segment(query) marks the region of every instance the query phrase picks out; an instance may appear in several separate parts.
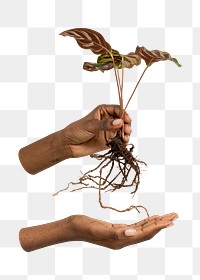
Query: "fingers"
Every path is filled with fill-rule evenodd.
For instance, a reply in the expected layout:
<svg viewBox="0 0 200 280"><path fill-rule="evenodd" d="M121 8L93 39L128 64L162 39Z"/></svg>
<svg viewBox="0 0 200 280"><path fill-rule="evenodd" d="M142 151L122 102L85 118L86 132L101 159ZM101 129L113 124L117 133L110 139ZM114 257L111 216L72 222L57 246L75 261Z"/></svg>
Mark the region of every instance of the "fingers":
<svg viewBox="0 0 200 280"><path fill-rule="evenodd" d="M171 213L166 215L160 216L154 216L149 219L149 222L148 219L144 220L143 223L138 223L138 224L135 228L137 232L138 236L141 240L142 241L147 240L151 238L161 230L170 226L173 225L173 221L178 218L178 215L175 213Z"/></svg>
<svg viewBox="0 0 200 280"><path fill-rule="evenodd" d="M124 142L127 144L129 142L131 131L132 133L132 130L129 124L125 124L124 127Z"/></svg>
<svg viewBox="0 0 200 280"><path fill-rule="evenodd" d="M171 213L166 215L160 216L157 215L153 216L135 224L131 225L124 230L124 235L119 235L119 236L121 240L125 239L124 240L123 246L125 246L142 242L150 239L163 229L169 227L173 225L173 221L179 217L176 213Z"/></svg>
<svg viewBox="0 0 200 280"><path fill-rule="evenodd" d="M126 124L124 126L124 132L126 135L130 135L132 131L132 129L130 125Z"/></svg>
<svg viewBox="0 0 200 280"><path fill-rule="evenodd" d="M120 224L116 225L112 224L112 227L107 229L106 236L105 234L105 239L114 240L124 240L123 246L127 246L128 245L137 243L148 240L158 233L161 230L172 225L173 225L173 221L179 217L176 213L171 213L162 216L156 215L129 226L124 224Z"/></svg>
<svg viewBox="0 0 200 280"><path fill-rule="evenodd" d="M123 121L120 119L115 119L115 120L108 118L110 119L105 119L99 120L95 119L89 120L85 123L85 128L86 128L88 132L92 133L96 133L102 131L114 131L120 129L123 125Z"/></svg>
<svg viewBox="0 0 200 280"><path fill-rule="evenodd" d="M128 124L130 125L132 120L131 119L129 115L125 112L124 111L119 105L113 105L115 104L109 105L104 105L104 104L99 106L95 109L99 109L97 110L102 111L107 114L114 118L121 118L123 114L123 119L124 123Z"/></svg>
<svg viewBox="0 0 200 280"><path fill-rule="evenodd" d="M161 217L159 215L156 215L152 216L150 218L146 218L146 219L131 225L131 226L138 227L139 227L151 221L157 219L155 218Z"/></svg>
<svg viewBox="0 0 200 280"><path fill-rule="evenodd" d="M88 132L94 134L98 133L102 131L107 131L112 134L112 131L115 134L119 129L123 127L124 133L124 142L127 144L129 141L130 135L132 131L131 126L131 119L126 112L125 112L121 109L119 105L100 105L91 112L90 117L91 118L84 118L84 122L83 123L84 129ZM109 139L112 138L109 135Z"/></svg>
<svg viewBox="0 0 200 280"><path fill-rule="evenodd" d="M143 229L148 228L152 226L157 226L159 223L159 225L172 224L174 220L178 218L178 215L175 213L171 213L166 215L160 216L153 216L148 219L146 219L134 225L136 229L140 229L145 230Z"/></svg>
<svg viewBox="0 0 200 280"><path fill-rule="evenodd" d="M169 213L171 214L166 214L160 217L161 220L164 221L170 220L173 221L178 218L178 214L176 213Z"/></svg>
<svg viewBox="0 0 200 280"><path fill-rule="evenodd" d="M163 229L173 225L173 220L177 219L178 215L175 213L172 213L161 216L156 215L132 225L120 224L109 224L99 231L102 233L97 235L102 237L95 240L93 239L89 242L113 249L120 249L124 247L142 242L148 240L152 238ZM95 233L97 229L95 225Z"/></svg>
<svg viewBox="0 0 200 280"><path fill-rule="evenodd" d="M121 118L121 117L123 113L123 109L118 105L113 105L115 104L111 105L113 104L109 105L104 104L99 106L98 105L97 109L106 113L114 118Z"/></svg>
<svg viewBox="0 0 200 280"><path fill-rule="evenodd" d="M125 135L124 138L123 138L125 143L128 144L130 137L129 135Z"/></svg>
<svg viewBox="0 0 200 280"><path fill-rule="evenodd" d="M129 125L130 126L132 121L131 117L125 112L124 113L124 118L123 116L124 123Z"/></svg>

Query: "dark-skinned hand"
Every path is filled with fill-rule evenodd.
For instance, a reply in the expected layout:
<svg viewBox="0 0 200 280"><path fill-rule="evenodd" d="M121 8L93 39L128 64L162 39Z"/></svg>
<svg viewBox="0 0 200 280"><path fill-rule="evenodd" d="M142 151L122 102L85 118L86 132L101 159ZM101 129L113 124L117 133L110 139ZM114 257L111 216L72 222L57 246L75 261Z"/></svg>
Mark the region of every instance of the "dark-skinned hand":
<svg viewBox="0 0 200 280"><path fill-rule="evenodd" d="M68 125L64 130L64 137L65 141L70 147L73 157L80 157L92 154L109 148L106 142L113 138L121 127L124 126L124 142L128 143L131 132L131 119L128 114L121 109L119 105L100 105L97 107L85 117Z"/></svg>
<svg viewBox="0 0 200 280"><path fill-rule="evenodd" d="M124 247L142 242L148 240L152 238L162 230L173 225L173 221L179 217L176 213L171 213L162 216L156 215L146 219L134 224L129 225L123 224L113 224L103 221L91 218L87 216L81 215L75 215L70 217L71 228L73 232L73 240L84 241L102 246L113 249L120 249Z"/></svg>

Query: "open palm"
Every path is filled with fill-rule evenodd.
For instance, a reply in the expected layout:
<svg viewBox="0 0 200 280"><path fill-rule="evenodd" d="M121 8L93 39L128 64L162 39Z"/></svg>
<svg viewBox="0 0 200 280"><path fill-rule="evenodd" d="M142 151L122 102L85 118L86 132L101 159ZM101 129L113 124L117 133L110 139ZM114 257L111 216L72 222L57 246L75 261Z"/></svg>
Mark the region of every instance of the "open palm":
<svg viewBox="0 0 200 280"><path fill-rule="evenodd" d="M171 213L162 216L156 215L146 219L134 224L129 225L125 224L114 224L99 220L91 218L87 216L81 215L75 215L71 217L72 224L74 229L75 236L75 240L80 240L95 244L109 248L114 249L120 249L124 247L142 242L148 240L152 238L159 232L163 229L172 225L174 220L178 218L178 215L175 213ZM131 231L135 231L134 235L130 236Z"/></svg>

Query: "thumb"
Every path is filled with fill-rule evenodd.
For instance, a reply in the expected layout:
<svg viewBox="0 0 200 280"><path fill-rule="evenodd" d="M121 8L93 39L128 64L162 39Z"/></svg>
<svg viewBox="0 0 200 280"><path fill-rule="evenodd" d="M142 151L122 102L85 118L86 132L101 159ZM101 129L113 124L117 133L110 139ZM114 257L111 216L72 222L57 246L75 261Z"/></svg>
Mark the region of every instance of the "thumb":
<svg viewBox="0 0 200 280"><path fill-rule="evenodd" d="M93 133L94 133L102 131L112 131L121 128L123 125L123 120L121 119L114 119L108 118L110 119L96 120L97 119L91 120L89 121L87 126L89 131Z"/></svg>
<svg viewBox="0 0 200 280"><path fill-rule="evenodd" d="M129 227L124 227L120 228L113 228L108 231L110 232L107 232L108 238L109 239L114 240L118 240L123 239L129 237L135 236L137 233L137 231L136 230Z"/></svg>

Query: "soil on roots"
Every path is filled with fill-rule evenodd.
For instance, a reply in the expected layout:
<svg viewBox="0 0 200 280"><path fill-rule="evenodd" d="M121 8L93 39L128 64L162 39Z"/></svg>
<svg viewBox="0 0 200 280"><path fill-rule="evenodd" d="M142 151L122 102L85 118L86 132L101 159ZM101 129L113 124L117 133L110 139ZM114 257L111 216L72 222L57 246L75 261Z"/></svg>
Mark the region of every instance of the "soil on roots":
<svg viewBox="0 0 200 280"><path fill-rule="evenodd" d="M146 166L146 163L137 159L137 158L133 156L134 145L132 144L127 145L123 142L122 138L119 132L113 139L109 141L107 145L110 147L109 151L104 154L94 154L90 156L100 161L97 167L88 171L80 177L77 182L70 182L67 188L61 190L54 194L55 196L60 192L68 189L70 185L82 185L81 187L71 190L71 192L87 188L93 188L99 190L99 202L102 208L106 208L121 212L131 211L129 210L136 209L140 214L139 208L143 208L149 218L148 210L144 206L140 205L132 205L125 209L121 210L115 208L110 206L103 205L101 197L101 191L109 192L113 192L122 188L132 188L131 194L134 196L138 189L140 182L140 177L141 171L140 166Z"/></svg>

